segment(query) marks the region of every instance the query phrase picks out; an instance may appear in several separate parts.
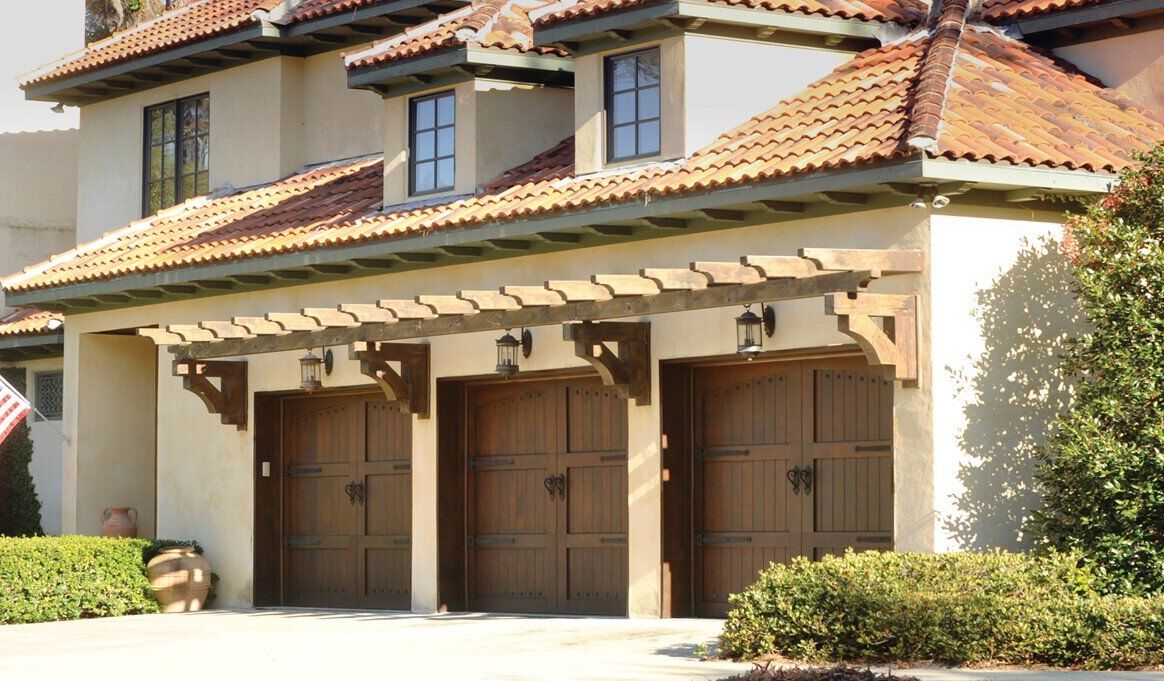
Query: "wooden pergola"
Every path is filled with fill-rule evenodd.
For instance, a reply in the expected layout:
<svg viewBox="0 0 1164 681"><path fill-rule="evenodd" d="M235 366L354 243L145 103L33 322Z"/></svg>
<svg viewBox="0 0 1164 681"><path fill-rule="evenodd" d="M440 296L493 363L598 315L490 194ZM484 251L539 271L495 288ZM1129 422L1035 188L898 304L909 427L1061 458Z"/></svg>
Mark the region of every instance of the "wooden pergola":
<svg viewBox="0 0 1164 681"><path fill-rule="evenodd" d="M369 303L343 303L331 308L307 308L294 312L270 312L264 316L138 329L138 333L172 349L175 374L228 424L246 427L246 361L225 359L255 354L345 345L364 373L379 385L390 401L399 401L422 418L429 416L429 352L427 344L394 342L445 335L558 324L564 324L564 340L574 342L576 355L592 364L607 385L617 387L640 405L650 403L650 322L611 322L606 320L720 307L824 297L826 314L837 316L839 330L855 339L873 365L894 367L895 379L909 383L917 380L916 295L873 294L866 290L872 281L888 276L922 272L923 258L920 250L804 249L795 256L747 255L734 262L693 262L686 268L646 268L635 274L596 274L585 280L549 280L540 286L514 285L492 290L465 290L453 295L418 295L412 299L390 299Z"/></svg>

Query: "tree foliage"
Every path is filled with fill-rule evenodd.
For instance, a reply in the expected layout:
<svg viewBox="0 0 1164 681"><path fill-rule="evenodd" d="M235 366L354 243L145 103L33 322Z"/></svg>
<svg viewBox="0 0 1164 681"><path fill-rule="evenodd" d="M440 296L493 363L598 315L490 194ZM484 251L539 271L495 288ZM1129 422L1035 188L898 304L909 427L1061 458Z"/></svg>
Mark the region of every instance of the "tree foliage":
<svg viewBox="0 0 1164 681"><path fill-rule="evenodd" d="M29 427L23 419L0 445L0 535L15 536L29 536L43 534L40 511L41 507L29 468L33 453L33 446ZM25 373L23 369L4 369L3 375L18 391L25 392Z"/></svg>
<svg viewBox="0 0 1164 681"><path fill-rule="evenodd" d="M1075 295L1093 330L1068 344L1063 367L1078 379L1076 398L1070 410L1060 416L1041 453L1036 476L1044 496L1044 507L1033 515L1030 529L1043 546L1080 552L1095 571L1106 578L1110 589L1125 592L1164 592L1164 145L1139 158L1137 166L1124 172L1114 191L1068 222L1063 248L1073 268Z"/></svg>

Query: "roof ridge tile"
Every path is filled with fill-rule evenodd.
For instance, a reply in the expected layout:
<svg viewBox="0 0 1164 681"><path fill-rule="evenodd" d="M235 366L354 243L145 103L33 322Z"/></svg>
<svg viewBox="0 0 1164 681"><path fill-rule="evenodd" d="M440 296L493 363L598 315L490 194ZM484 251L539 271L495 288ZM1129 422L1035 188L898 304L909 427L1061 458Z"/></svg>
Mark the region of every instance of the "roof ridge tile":
<svg viewBox="0 0 1164 681"><path fill-rule="evenodd" d="M911 123L906 143L915 149L930 151L937 147L948 88L951 82L971 0L935 0L930 28L929 44L922 62L913 95L913 102L910 114Z"/></svg>

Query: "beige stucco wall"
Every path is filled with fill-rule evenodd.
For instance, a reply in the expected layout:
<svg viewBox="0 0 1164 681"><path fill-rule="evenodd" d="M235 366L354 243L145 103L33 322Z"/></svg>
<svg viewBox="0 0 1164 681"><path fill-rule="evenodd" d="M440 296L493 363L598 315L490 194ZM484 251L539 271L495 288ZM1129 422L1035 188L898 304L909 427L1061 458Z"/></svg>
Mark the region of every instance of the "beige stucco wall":
<svg viewBox="0 0 1164 681"><path fill-rule="evenodd" d="M380 151L381 107L378 97L364 91L348 90L339 52L331 52L307 58L276 57L85 106L81 110L77 206L78 241L88 241L141 217L141 199L144 107L209 91L211 116L210 188L239 187L273 181L306 165Z"/></svg>
<svg viewBox="0 0 1164 681"><path fill-rule="evenodd" d="M77 130L8 133L0 135L0 271L7 274L69 248L73 244L77 185L76 165L77 153ZM0 313L4 312L4 294L0 290Z"/></svg>
<svg viewBox="0 0 1164 681"><path fill-rule="evenodd" d="M660 111L662 119L660 160L686 157L713 141L716 137L795 94L853 56L849 52L820 48L697 34L684 34L619 50L578 57L575 61L575 108L576 168L579 173L597 172L604 169L644 163L654 159L643 159L611 164L606 161L604 82L604 58L621 52L636 51L657 46L660 51L661 72ZM737 68L749 64L755 68Z"/></svg>
<svg viewBox="0 0 1164 681"><path fill-rule="evenodd" d="M155 536L155 468L156 358L158 353L146 339L130 335L71 333L66 331L64 367L65 376L64 431L72 440L65 447L62 481L63 492L62 529L64 533L100 534L103 509L124 506L134 507L138 513L139 536ZM191 430L186 433L191 444L199 441L199 432ZM204 480L211 487L214 483L213 471L207 471Z"/></svg>
<svg viewBox="0 0 1164 681"><path fill-rule="evenodd" d="M1069 404L1070 387L1057 370L1065 339L1084 328L1070 291L1068 268L1058 249L1061 216L1054 212L1032 211L1019 219L1010 211L958 208L957 199L951 208L934 216L931 230L934 426L935 533L937 550L979 549L994 547L1016 548L1025 545L1020 530L1029 510L1040 503L1032 482L1036 446L1042 442L1055 414Z"/></svg>
<svg viewBox="0 0 1164 681"><path fill-rule="evenodd" d="M1115 38L1078 44L1054 49L1055 54L1073 63L1087 73L1100 79L1105 85L1116 89L1133 101L1164 116L1164 28L1140 33L1133 33Z"/></svg>
<svg viewBox="0 0 1164 681"><path fill-rule="evenodd" d="M853 233L851 216L745 228L436 269L73 316L66 326L67 340L74 348L83 334L107 328L197 321L428 293L494 288L502 284L539 283L549 278L580 278L596 272L633 273L646 266L680 266L696 258L732 260L749 253L791 254L800 246L925 248L928 242L926 215L904 208L866 212L860 233ZM157 490L159 535L200 539L221 579L220 590L223 605L247 605L252 594L253 433L221 425L170 371L168 352L158 354ZM660 502L659 399L648 407L630 406L630 612L637 616L658 616L660 601ZM933 547L932 478L929 465L930 393L927 375L919 388L896 391L898 547L926 551ZM414 422L413 513L413 606L416 611L430 611L436 606L436 431L440 424L434 419ZM654 316L651 320L654 360L728 354L734 350L734 308ZM71 455L89 461L108 455L98 451L127 421L101 414L104 394L84 384L100 377L100 372L73 352L65 362L82 380L67 386L67 403L91 414ZM823 313L822 300L777 303L778 331L770 343L773 348L802 348L850 342ZM434 385L437 377L489 375L495 363L495 332L431 338ZM300 351L249 357L249 387L255 392L296 389ZM560 326L534 328L535 350L522 367L528 371L585 366L561 338ZM330 387L368 383L338 347L336 370L324 383ZM926 298L926 277L910 276L875 283L877 291L921 291ZM83 479L81 487L108 485L106 479Z"/></svg>
<svg viewBox="0 0 1164 681"><path fill-rule="evenodd" d="M477 187L493 179L502 172L528 161L570 135L574 95L571 89L504 82L473 78L448 87L437 88L385 99L383 105L384 205L391 206L418 200L428 201L441 196L472 194ZM409 103L413 98L448 90L454 90L455 142L455 165L454 188L449 191L413 197L409 196Z"/></svg>

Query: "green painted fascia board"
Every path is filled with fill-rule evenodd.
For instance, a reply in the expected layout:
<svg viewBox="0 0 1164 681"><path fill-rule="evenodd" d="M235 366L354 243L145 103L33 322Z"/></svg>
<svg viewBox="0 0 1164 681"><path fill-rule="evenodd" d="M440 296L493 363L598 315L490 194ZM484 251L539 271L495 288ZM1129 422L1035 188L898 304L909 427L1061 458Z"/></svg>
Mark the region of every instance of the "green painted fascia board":
<svg viewBox="0 0 1164 681"><path fill-rule="evenodd" d="M327 16L295 23L281 27L283 37L297 37L321 30L325 30L377 17L407 9L411 9L426 4L428 0L395 0L388 2L383 2L367 7L334 13Z"/></svg>
<svg viewBox="0 0 1164 681"><path fill-rule="evenodd" d="M0 337L0 351L7 350L34 347L47 347L63 345L64 339L63 333L51 333L49 334L26 335L7 337Z"/></svg>
<svg viewBox="0 0 1164 681"><path fill-rule="evenodd" d="M363 67L348 74L348 88L358 88L372 85L391 86L407 81L410 77L448 69L454 66L483 65L553 72L573 73L572 59L550 55L516 54L504 51L461 46L428 55L380 66ZM415 89L430 87L426 82L409 86Z"/></svg>
<svg viewBox="0 0 1164 681"><path fill-rule="evenodd" d="M778 180L761 184L719 189L700 194L654 200L646 204L641 201L604 206L541 218L491 223L466 229L452 229L421 235L392 238L374 243L308 251L201 266L176 269L51 288L5 292L8 305L33 306L65 300L196 281L362 259L384 258L396 253L481 242L485 240L526 237L539 233L583 228L589 225L633 220L689 211L811 194L920 178L921 162L912 160L871 168L813 173L799 178ZM392 267L380 273L397 271Z"/></svg>
<svg viewBox="0 0 1164 681"><path fill-rule="evenodd" d="M1112 174L1083 171L1058 170L1049 168L960 161L927 158L922 161L924 179L939 181L958 181L1009 186L1016 188L1036 188L1064 192L1107 193L1117 178Z"/></svg>
<svg viewBox="0 0 1164 681"><path fill-rule="evenodd" d="M661 3L586 19L568 21L534 29L535 41L539 44L573 41L585 37L665 18L679 18L702 19L714 22L760 27L769 27L794 32L865 38L876 38L883 24L879 23L828 17L806 16L772 10L732 7L680 0L669 0Z"/></svg>
<svg viewBox="0 0 1164 681"><path fill-rule="evenodd" d="M1164 10L1164 0L1115 0L1098 6L1064 10L1047 15L1019 21L1013 23L1024 36L1109 20L1122 17Z"/></svg>

